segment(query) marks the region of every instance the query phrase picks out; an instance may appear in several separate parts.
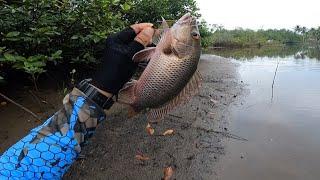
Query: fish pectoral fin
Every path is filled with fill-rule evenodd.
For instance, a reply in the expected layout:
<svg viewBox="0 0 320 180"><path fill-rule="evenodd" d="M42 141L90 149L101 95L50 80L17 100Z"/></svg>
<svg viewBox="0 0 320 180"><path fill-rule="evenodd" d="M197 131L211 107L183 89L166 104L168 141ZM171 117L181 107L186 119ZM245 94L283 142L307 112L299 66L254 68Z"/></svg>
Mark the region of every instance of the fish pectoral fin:
<svg viewBox="0 0 320 180"><path fill-rule="evenodd" d="M118 97L118 101L119 103L129 105L128 110L128 118L131 118L135 116L141 112L139 111L138 111L132 106L135 100L134 92L135 86L135 85L137 82L137 80L132 80L124 85L124 88L119 91Z"/></svg>
<svg viewBox="0 0 320 180"><path fill-rule="evenodd" d="M142 62L149 61L153 55L156 49L156 47L149 47L145 49L138 52L134 55L132 59L133 59L134 62Z"/></svg>
<svg viewBox="0 0 320 180"><path fill-rule="evenodd" d="M118 94L118 99L117 101L118 103L130 105L133 104L134 100L134 91L135 85L137 81L135 80L129 82L124 85L124 88L121 89Z"/></svg>
<svg viewBox="0 0 320 180"><path fill-rule="evenodd" d="M177 96L170 101L164 105L158 108L154 109L152 109L148 112L147 117L148 121L155 121L163 118L168 112L172 110L179 105L182 105L188 102L191 98L193 96L199 92L199 89L201 85L202 78L200 72L197 70L187 84Z"/></svg>

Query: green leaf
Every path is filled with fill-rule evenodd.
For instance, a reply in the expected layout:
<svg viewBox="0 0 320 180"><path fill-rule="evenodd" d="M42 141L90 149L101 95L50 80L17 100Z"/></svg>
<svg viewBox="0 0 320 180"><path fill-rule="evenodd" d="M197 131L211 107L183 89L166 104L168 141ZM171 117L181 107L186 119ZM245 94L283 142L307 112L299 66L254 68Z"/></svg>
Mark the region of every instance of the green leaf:
<svg viewBox="0 0 320 180"><path fill-rule="evenodd" d="M15 56L15 59L18 61L26 61L26 58L22 56Z"/></svg>
<svg viewBox="0 0 320 180"><path fill-rule="evenodd" d="M120 5L123 10L126 11L130 10L131 8L131 6L127 3L122 4L124 5Z"/></svg>
<svg viewBox="0 0 320 180"><path fill-rule="evenodd" d="M112 4L115 5L119 5L117 4L121 1L119 0L112 0Z"/></svg>
<svg viewBox="0 0 320 180"><path fill-rule="evenodd" d="M57 59L61 59L62 57L61 58L62 50L59 50L57 51L51 55L52 59L52 60Z"/></svg>
<svg viewBox="0 0 320 180"><path fill-rule="evenodd" d="M74 35L70 38L73 40L78 39L80 37L78 35Z"/></svg>
<svg viewBox="0 0 320 180"><path fill-rule="evenodd" d="M96 43L100 41L102 39L100 37L94 36L93 39L94 43Z"/></svg>
<svg viewBox="0 0 320 180"><path fill-rule="evenodd" d="M15 62L16 58L15 60L15 56L9 53L4 53L4 58L8 61Z"/></svg>
<svg viewBox="0 0 320 180"><path fill-rule="evenodd" d="M0 47L0 54L3 53L6 48L7 47Z"/></svg>
<svg viewBox="0 0 320 180"><path fill-rule="evenodd" d="M23 62L19 62L21 63L15 63L12 67L16 69L23 69L24 65Z"/></svg>
<svg viewBox="0 0 320 180"><path fill-rule="evenodd" d="M12 32L7 33L6 37L9 38L16 37L21 34L19 33L21 32L16 31L12 31Z"/></svg>
<svg viewBox="0 0 320 180"><path fill-rule="evenodd" d="M38 62L32 62L30 65L34 67L42 67L46 66L46 63L45 63L41 61L36 61Z"/></svg>

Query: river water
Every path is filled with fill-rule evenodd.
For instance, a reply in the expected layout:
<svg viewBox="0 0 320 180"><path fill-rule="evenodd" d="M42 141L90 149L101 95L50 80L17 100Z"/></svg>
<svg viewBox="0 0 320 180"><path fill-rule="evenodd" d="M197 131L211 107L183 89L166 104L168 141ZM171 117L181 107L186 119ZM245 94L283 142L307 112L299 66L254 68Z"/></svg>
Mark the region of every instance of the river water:
<svg viewBox="0 0 320 180"><path fill-rule="evenodd" d="M320 179L320 60L318 51L314 49L305 49L303 50L298 47L291 48L257 49L252 49L233 51L216 51L211 53L222 56L231 58L239 64L239 71L240 77L248 91L242 101L241 105L237 105L232 108L232 119L229 130L232 133L247 139L249 141L241 141L229 139L226 143L226 155L220 160L221 166L219 174L219 179L226 180L239 180L258 179L262 180L277 179L291 180L296 179Z"/></svg>

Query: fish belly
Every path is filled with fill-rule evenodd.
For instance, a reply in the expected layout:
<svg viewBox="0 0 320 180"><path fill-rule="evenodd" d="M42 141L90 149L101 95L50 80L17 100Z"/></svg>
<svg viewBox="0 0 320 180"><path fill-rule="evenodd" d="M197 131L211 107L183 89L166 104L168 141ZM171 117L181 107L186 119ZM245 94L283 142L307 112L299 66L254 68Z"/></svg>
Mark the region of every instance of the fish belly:
<svg viewBox="0 0 320 180"><path fill-rule="evenodd" d="M179 59L175 56L168 56L161 54L156 58L151 60L148 65L144 72L141 76L137 85L136 97L137 97L139 104L136 104L143 108L156 108L161 106L172 99L179 94L182 89L183 89L195 72L197 67L197 63L186 59Z"/></svg>

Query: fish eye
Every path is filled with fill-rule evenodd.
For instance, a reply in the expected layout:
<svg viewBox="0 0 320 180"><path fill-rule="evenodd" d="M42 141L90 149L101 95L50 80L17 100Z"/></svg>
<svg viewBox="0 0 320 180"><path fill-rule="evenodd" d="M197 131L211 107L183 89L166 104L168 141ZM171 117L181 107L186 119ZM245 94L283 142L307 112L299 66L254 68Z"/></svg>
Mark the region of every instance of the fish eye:
<svg viewBox="0 0 320 180"><path fill-rule="evenodd" d="M199 39L200 37L200 35L196 32L192 32L191 35L194 39Z"/></svg>

